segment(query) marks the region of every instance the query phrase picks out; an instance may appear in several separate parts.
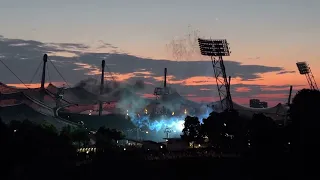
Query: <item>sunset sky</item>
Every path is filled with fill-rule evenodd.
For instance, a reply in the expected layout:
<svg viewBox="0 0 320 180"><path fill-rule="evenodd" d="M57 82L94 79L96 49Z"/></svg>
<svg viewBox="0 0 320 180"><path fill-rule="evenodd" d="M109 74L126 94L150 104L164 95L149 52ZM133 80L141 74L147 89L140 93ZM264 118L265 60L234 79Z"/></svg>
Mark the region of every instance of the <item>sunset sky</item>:
<svg viewBox="0 0 320 180"><path fill-rule="evenodd" d="M306 79L297 72L295 63L299 61L307 61L311 67L312 71L319 83L320 77L320 19L320 0L226 0L222 1L210 0L164 0L160 1L152 0L93 0L89 1L81 0L0 0L0 57L25 83L29 83L44 53L48 53L54 62L70 84L74 84L85 78L98 76L101 59L105 58L108 66L118 81L129 83L139 79L144 79L147 87L143 93L148 98L153 92L153 87L161 85L163 68L167 66L169 74L169 84L181 94L192 100L209 102L217 98L217 93L211 63L195 52L178 56L169 44L174 41L185 40L188 35L196 31L200 37L217 39L224 38L229 41L232 53L230 57L226 57L227 74L232 76L232 91L234 99L238 103L247 105L250 98L259 98L267 101L272 105L281 102L286 102L290 84L297 90L307 86ZM20 82L0 64L0 81L9 84L16 84ZM53 75L51 81L61 85L61 78L57 75ZM179 43L191 51L198 48L187 43ZM40 82L38 78L32 83Z"/></svg>

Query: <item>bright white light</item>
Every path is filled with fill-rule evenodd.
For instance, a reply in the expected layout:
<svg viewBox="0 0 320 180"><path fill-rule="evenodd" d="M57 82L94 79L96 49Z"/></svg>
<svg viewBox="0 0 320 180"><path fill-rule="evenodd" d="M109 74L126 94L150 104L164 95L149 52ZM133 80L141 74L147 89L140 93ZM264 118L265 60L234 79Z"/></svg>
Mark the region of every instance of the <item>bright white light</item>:
<svg viewBox="0 0 320 180"><path fill-rule="evenodd" d="M146 135L147 134L150 132L146 131Z"/></svg>
<svg viewBox="0 0 320 180"><path fill-rule="evenodd" d="M124 148L124 151L126 151L126 148Z"/></svg>
<svg viewBox="0 0 320 180"><path fill-rule="evenodd" d="M184 128L184 121L182 120L180 121L178 121L175 126L175 129L178 131L182 131Z"/></svg>
<svg viewBox="0 0 320 180"><path fill-rule="evenodd" d="M164 146L160 146L161 150L163 147Z"/></svg>

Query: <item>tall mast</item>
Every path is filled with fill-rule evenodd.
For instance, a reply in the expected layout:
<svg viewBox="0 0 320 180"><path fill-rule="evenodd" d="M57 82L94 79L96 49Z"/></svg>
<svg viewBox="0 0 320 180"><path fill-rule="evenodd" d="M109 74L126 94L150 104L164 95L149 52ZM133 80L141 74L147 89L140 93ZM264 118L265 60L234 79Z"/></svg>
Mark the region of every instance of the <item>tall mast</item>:
<svg viewBox="0 0 320 180"><path fill-rule="evenodd" d="M292 90L293 86L290 86L289 94L288 99L288 100L287 104L290 105L291 103Z"/></svg>
<svg viewBox="0 0 320 180"><path fill-rule="evenodd" d="M45 89L44 84L45 86L46 72L46 64L48 59L48 55L46 54L44 54L43 59L43 68L42 72L41 85L41 90L44 90Z"/></svg>
<svg viewBox="0 0 320 180"><path fill-rule="evenodd" d="M100 96L101 95L103 94L104 82L104 76L105 64L105 60L102 60L102 64L101 75L100 92ZM102 114L102 103L103 102L99 101L99 116L103 115Z"/></svg>
<svg viewBox="0 0 320 180"><path fill-rule="evenodd" d="M164 71L164 88L166 88L167 80L167 68L165 68Z"/></svg>

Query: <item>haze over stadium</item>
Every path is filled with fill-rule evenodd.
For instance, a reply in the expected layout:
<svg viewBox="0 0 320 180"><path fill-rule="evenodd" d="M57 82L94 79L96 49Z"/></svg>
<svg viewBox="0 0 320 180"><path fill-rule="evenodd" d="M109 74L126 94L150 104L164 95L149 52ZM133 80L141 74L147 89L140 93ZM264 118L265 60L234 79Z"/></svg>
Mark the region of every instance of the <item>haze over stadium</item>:
<svg viewBox="0 0 320 180"><path fill-rule="evenodd" d="M320 130L319 111L320 93L318 83L320 79L320 52L318 48L320 44L320 0L197 0L91 0L0 0L0 143L3 147L0 156L5 168L5 176L14 179L57 179L66 176L78 180L104 176L129 178L150 179L150 176L136 175L140 171L155 175L152 179L220 179L240 179L278 179L276 177L319 177L318 169L313 164L318 163ZM127 173L117 173L125 169Z"/></svg>
<svg viewBox="0 0 320 180"><path fill-rule="evenodd" d="M2 26L0 33L7 41L2 41L1 55L5 61L19 61L19 66L9 66L26 82L30 81L32 74L26 72L34 71L37 65L29 61L38 62L42 52L50 52L58 57L51 57L64 64L60 69L72 85L85 78L85 74L96 74L96 67L105 55L96 53L116 52L124 54L108 56L107 62L114 73L118 81L134 81L140 78L145 78L147 86L144 93L144 97L150 97L152 86L158 86L164 66L170 68L169 84L175 87L181 95L198 102L204 101L211 102L216 96L215 83L212 77L212 68L198 56L194 57L182 57L179 62L166 60L176 60L165 46L176 38L184 39L183 36L189 33L188 27L191 23L192 28L199 30L202 37L227 38L231 44L232 54L226 61L227 71L233 78L232 93L235 101L247 105L250 98L258 98L268 101L271 106L285 101L289 84L299 88L306 85L304 77L296 76L295 62L305 60L312 66L320 65L316 59L320 56L315 48L319 45L319 35L315 33L319 30L319 20L312 18L319 13L315 8L319 5L318 1L303 2L299 1L271 1L267 3L230 1L218 2L203 1L194 8L194 1L162 1L158 3L139 1L132 3L128 1L102 1L96 0L89 3L82 1L50 1L32 1L17 3L13 1L3 1L1 6L0 19ZM2 82L19 86L14 78L9 78L6 71L1 71ZM34 49L33 47L48 42L55 46ZM314 68L315 77L319 77L320 70ZM57 78L52 80L58 84L62 81ZM30 42L18 41L30 39L35 41ZM10 19L6 18L9 14L14 14ZM249 14L253 12L257 13L254 17ZM209 24L205 19L211 19ZM23 42L27 46L20 46ZM29 51L22 51L28 47ZM197 62L193 60L202 60L202 62ZM21 44L16 46L8 44ZM298 6L300 11L295 11Z"/></svg>

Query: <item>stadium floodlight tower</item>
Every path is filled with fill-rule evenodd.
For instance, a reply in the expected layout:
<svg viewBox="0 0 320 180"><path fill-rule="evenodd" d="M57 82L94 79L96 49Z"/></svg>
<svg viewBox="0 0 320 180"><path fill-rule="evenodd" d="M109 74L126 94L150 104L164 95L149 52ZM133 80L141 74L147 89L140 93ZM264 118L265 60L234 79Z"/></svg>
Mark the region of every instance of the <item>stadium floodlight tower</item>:
<svg viewBox="0 0 320 180"><path fill-rule="evenodd" d="M216 81L222 109L228 110L232 110L233 108L233 104L230 92L230 81L231 77L229 77L229 82L228 80L223 59L223 56L230 56L230 52L227 41L226 39L218 39L214 40L210 39L204 39L198 38L198 42L200 47L201 55L206 56L210 56L212 63L213 68ZM224 98L226 100L225 107L223 102Z"/></svg>
<svg viewBox="0 0 320 180"><path fill-rule="evenodd" d="M310 87L310 89L317 90L319 90L317 86L317 84L312 73L311 69L307 63L305 62L297 62L296 64L300 74L303 75L305 75L308 83Z"/></svg>

